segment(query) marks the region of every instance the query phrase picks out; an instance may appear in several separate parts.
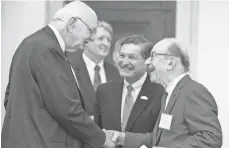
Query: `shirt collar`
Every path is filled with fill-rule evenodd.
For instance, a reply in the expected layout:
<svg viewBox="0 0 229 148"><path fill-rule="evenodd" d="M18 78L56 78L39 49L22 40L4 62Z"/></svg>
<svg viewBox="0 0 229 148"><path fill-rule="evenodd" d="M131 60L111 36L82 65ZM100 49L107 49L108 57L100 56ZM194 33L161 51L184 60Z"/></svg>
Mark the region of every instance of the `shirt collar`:
<svg viewBox="0 0 229 148"><path fill-rule="evenodd" d="M104 62L104 60L103 60L99 63L97 64L92 61L87 55L83 53L82 56L82 57L84 61L87 66L88 67L92 68L93 70L95 66L98 65L101 67L99 68L103 68Z"/></svg>
<svg viewBox="0 0 229 148"><path fill-rule="evenodd" d="M146 71L145 74L137 81L132 84L132 86L134 89L134 90L142 86L144 83L146 79L147 75ZM130 84L124 79L124 84L125 88Z"/></svg>
<svg viewBox="0 0 229 148"><path fill-rule="evenodd" d="M63 39L58 30L54 28L51 24L47 25L52 29L57 39L60 46L63 51L64 53L65 51L65 44Z"/></svg>
<svg viewBox="0 0 229 148"><path fill-rule="evenodd" d="M189 73L184 73L182 74L177 77L171 82L170 82L166 88L166 92L169 94L173 93L172 92L175 88L178 83L182 78L188 74Z"/></svg>

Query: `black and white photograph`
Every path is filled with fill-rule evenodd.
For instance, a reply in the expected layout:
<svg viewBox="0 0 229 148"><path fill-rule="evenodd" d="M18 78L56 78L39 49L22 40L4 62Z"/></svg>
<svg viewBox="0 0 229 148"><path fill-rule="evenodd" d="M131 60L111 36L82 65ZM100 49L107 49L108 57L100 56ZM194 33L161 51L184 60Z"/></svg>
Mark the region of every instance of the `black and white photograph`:
<svg viewBox="0 0 229 148"><path fill-rule="evenodd" d="M163 1L113 1L105 0L101 1L91 0L34 0L1 0L1 7L1 148L8 148L229 148L229 124L228 113L229 95L228 91L229 77L228 59L229 53L229 1L191 0Z"/></svg>

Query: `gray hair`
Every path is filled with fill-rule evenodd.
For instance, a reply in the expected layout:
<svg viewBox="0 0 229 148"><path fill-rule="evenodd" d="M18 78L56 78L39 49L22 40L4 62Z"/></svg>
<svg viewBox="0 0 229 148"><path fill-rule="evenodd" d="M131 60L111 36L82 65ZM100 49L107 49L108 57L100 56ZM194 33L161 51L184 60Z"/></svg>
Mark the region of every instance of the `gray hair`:
<svg viewBox="0 0 229 148"><path fill-rule="evenodd" d="M112 27L108 22L99 20L97 25L97 29L99 27L103 28L110 33L111 39L113 35L113 28Z"/></svg>

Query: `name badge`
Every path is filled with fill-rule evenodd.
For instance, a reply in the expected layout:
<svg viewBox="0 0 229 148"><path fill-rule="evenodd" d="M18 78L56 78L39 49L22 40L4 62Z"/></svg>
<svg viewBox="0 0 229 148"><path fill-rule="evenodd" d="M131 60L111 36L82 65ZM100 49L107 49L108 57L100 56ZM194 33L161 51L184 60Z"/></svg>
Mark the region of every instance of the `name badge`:
<svg viewBox="0 0 229 148"><path fill-rule="evenodd" d="M173 115L170 115L168 114L163 113L162 112L160 121L159 126L160 128L170 130L171 125L172 121Z"/></svg>

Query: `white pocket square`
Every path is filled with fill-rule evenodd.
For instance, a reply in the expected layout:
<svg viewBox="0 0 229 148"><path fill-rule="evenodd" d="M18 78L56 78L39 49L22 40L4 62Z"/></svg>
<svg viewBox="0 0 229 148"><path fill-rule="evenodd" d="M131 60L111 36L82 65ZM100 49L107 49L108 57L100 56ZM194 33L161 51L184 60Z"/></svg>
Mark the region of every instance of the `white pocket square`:
<svg viewBox="0 0 229 148"><path fill-rule="evenodd" d="M144 100L148 100L148 97L144 96L139 97Z"/></svg>

